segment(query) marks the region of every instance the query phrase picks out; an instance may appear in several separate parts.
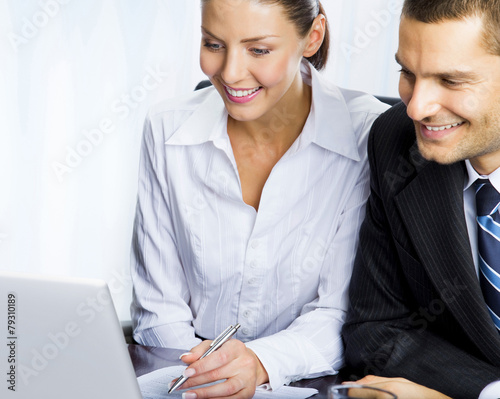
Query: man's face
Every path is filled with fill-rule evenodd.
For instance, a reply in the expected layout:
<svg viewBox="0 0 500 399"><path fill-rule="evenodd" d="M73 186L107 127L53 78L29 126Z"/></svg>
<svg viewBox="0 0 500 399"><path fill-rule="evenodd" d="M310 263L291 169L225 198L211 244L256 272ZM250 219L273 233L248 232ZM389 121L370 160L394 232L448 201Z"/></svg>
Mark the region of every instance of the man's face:
<svg viewBox="0 0 500 399"><path fill-rule="evenodd" d="M489 174L500 166L500 56L493 55L486 51L482 37L483 29L482 18L474 17L462 20L449 20L438 23L424 23L404 16L401 21L399 46L396 58L402 68L399 87L400 95L407 108L408 115L414 121L419 149L423 156L427 159L446 164L468 159L480 174Z"/></svg>

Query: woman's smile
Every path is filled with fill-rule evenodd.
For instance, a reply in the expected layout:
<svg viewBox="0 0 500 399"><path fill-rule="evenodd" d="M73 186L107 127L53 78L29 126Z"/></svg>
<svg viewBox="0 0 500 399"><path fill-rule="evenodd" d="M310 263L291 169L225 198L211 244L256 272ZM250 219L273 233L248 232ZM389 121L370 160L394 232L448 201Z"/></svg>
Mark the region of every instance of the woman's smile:
<svg viewBox="0 0 500 399"><path fill-rule="evenodd" d="M226 85L224 85L226 95L228 99L232 102L241 104L243 103L247 103L251 101L262 91L263 87L256 87L251 89L247 88L242 89L242 88L237 89Z"/></svg>

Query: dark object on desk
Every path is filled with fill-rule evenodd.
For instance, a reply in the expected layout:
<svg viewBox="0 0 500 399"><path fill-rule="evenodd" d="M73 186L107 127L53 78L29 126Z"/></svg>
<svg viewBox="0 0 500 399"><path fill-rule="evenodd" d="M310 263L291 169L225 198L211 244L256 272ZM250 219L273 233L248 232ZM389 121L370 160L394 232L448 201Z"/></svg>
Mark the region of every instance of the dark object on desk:
<svg viewBox="0 0 500 399"><path fill-rule="evenodd" d="M121 321L121 324L126 343L129 344L134 344L136 343L134 339L133 338L133 327L132 323L129 319L128 321Z"/></svg>
<svg viewBox="0 0 500 399"><path fill-rule="evenodd" d="M402 100L399 98L395 97L379 96L375 96L378 100L382 102L392 106L400 102ZM212 85L210 81L208 80L202 80L196 85L195 90L203 89Z"/></svg>
<svg viewBox="0 0 500 399"><path fill-rule="evenodd" d="M211 86L213 84L209 81L211 80L202 80L196 85L195 90L195 91L201 89Z"/></svg>

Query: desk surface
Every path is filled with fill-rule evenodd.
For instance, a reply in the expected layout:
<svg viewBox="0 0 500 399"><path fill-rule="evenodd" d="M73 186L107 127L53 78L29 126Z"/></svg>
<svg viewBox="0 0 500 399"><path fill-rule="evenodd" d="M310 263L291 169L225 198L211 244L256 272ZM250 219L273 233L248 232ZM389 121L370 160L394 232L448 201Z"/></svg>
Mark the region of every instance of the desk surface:
<svg viewBox="0 0 500 399"><path fill-rule="evenodd" d="M176 365L184 364L178 358L184 352L179 350L144 346L131 344L127 346L137 377L160 368ZM303 380L292 383L293 386L306 387L317 388L319 392L313 399L327 399L327 387L333 384L337 384L341 382L340 377L336 375L312 379Z"/></svg>

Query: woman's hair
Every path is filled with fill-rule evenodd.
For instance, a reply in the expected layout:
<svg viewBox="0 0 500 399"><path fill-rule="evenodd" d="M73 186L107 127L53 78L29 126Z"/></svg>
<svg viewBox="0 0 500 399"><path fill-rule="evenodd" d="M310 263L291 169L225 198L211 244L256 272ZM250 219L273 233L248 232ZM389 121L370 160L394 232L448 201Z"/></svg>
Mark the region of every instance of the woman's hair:
<svg viewBox="0 0 500 399"><path fill-rule="evenodd" d="M327 18L323 7L319 0L256 0L262 3L273 4L278 4L284 8L286 14L291 22L295 24L298 33L300 37L305 37L311 28L314 20L319 14L323 14ZM325 34L323 42L321 46L313 56L307 58L316 69L319 70L323 69L326 65L328 59L330 42L328 22L326 20L325 30Z"/></svg>
<svg viewBox="0 0 500 399"><path fill-rule="evenodd" d="M298 33L301 38L305 37L310 30L315 19L319 14L323 14L327 18L324 9L319 0L253 0L259 3L268 4L276 4L282 6L288 19L295 25ZM321 46L313 56L307 58L316 69L320 70L324 68L328 59L330 42L328 22L326 20L325 30L325 34L323 42ZM206 2L210 0L202 0L202 2Z"/></svg>
<svg viewBox="0 0 500 399"><path fill-rule="evenodd" d="M500 0L405 0L402 11L402 15L425 23L437 23L448 20L456 20L465 19L469 17L482 17L484 26L483 33L483 37L486 50L495 55L500 55Z"/></svg>

